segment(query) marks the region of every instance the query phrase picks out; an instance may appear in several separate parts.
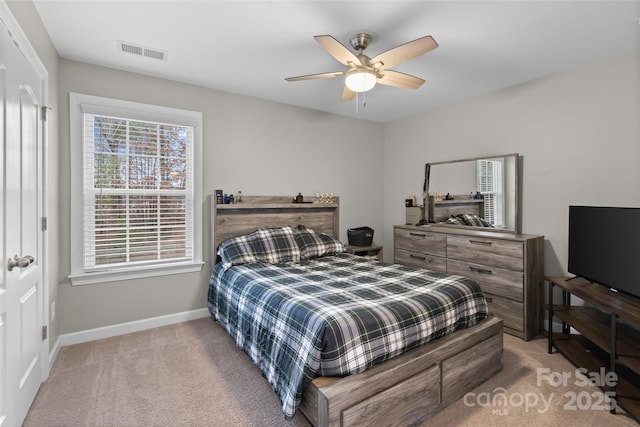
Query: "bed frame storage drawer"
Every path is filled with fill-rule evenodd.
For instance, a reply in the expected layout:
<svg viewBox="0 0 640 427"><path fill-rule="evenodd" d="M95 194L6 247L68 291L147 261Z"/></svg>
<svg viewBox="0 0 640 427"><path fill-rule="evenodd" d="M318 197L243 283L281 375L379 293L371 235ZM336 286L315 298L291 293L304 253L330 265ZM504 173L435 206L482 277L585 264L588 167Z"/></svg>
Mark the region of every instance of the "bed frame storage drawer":
<svg viewBox="0 0 640 427"><path fill-rule="evenodd" d="M372 367L363 372L342 378L320 377L313 380L304 392L300 409L313 426L320 427L354 425L372 426L377 425L416 425L446 406L443 399L467 393L502 368L503 344L503 320L491 316L471 327L459 330L454 333L427 343ZM467 367L458 363L469 362L474 367L473 372L467 372ZM420 411L413 410L415 403L420 407ZM378 394L383 394L385 399L378 399ZM411 380L419 377L418 381Z"/></svg>
<svg viewBox="0 0 640 427"><path fill-rule="evenodd" d="M474 279L479 283L484 292L509 298L516 301L523 302L523 274L520 272L502 269L495 267L448 259L446 263L447 265L446 272L450 274L456 274L466 276Z"/></svg>
<svg viewBox="0 0 640 427"><path fill-rule="evenodd" d="M536 337L543 329L543 253L544 237L537 235L513 234L478 227L448 226L434 224L425 226L400 225L394 226L394 262L469 277L477 281L488 299L490 312L504 319L504 327L506 332L526 340ZM444 238L445 245L444 252L441 246ZM446 263L443 269L441 259Z"/></svg>
<svg viewBox="0 0 640 427"><path fill-rule="evenodd" d="M396 249L395 253L396 263L404 264L404 265L417 267L442 272L446 272L447 268L446 263L446 258L431 255L424 253L407 251L402 249Z"/></svg>
<svg viewBox="0 0 640 427"><path fill-rule="evenodd" d="M374 418L377 425L408 425L425 414L433 412L440 404L440 365L435 365L430 368L391 387L343 411L342 416L342 426L369 426Z"/></svg>
<svg viewBox="0 0 640 427"><path fill-rule="evenodd" d="M447 251L446 235L442 235L416 230L396 229L394 236L394 245L395 249L402 249L408 251L425 253L442 257L446 257Z"/></svg>
<svg viewBox="0 0 640 427"><path fill-rule="evenodd" d="M482 342L472 349L468 349L442 362L442 387L443 391L442 402L445 406L455 401L461 397L469 390L469 386L486 380L502 369L503 341L503 335L496 335ZM501 360L497 364L496 360Z"/></svg>
<svg viewBox="0 0 640 427"><path fill-rule="evenodd" d="M524 265L524 257L523 246L521 242L516 242L472 236L457 236L447 235L447 249L449 253L449 258L453 258L465 261L508 269L518 271L523 271Z"/></svg>

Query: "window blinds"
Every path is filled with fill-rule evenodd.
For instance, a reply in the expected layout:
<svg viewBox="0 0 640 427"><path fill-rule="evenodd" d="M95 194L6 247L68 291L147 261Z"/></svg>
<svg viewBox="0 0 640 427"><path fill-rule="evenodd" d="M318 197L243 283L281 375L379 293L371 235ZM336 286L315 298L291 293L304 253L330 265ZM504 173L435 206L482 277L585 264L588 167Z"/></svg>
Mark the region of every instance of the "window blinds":
<svg viewBox="0 0 640 427"><path fill-rule="evenodd" d="M83 261L85 271L104 270L109 268L172 261L193 261L193 157L194 127L83 113L84 213L84 246Z"/></svg>
<svg viewBox="0 0 640 427"><path fill-rule="evenodd" d="M484 201L484 219L498 227L504 225L504 200L503 175L503 160L478 160L477 191L482 193Z"/></svg>

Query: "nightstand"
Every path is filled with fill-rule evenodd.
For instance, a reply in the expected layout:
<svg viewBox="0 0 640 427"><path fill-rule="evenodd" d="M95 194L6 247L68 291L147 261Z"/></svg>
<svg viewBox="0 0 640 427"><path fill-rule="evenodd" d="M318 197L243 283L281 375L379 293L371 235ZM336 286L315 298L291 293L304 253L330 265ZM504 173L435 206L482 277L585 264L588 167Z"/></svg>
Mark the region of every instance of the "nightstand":
<svg viewBox="0 0 640 427"><path fill-rule="evenodd" d="M346 251L349 253L359 256L364 256L374 258L379 261L383 261L383 246L374 244L368 246L361 246L345 245Z"/></svg>

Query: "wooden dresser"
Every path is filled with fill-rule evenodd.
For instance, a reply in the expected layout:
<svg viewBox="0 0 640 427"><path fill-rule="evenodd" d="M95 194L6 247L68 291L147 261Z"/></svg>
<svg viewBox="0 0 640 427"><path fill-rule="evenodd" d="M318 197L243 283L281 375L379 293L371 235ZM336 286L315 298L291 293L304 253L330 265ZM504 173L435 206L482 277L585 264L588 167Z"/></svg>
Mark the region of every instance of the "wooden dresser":
<svg viewBox="0 0 640 427"><path fill-rule="evenodd" d="M514 234L474 229L434 226L421 226L399 225L394 227L394 262L473 278L479 283L486 296L490 312L504 320L504 331L529 341L543 330L543 252L544 236Z"/></svg>

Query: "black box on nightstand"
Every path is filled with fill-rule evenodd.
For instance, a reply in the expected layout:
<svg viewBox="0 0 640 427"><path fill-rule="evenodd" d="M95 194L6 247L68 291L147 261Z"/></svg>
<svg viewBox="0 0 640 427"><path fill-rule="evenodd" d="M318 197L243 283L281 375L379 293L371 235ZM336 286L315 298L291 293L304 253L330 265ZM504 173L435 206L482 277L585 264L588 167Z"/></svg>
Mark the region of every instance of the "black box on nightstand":
<svg viewBox="0 0 640 427"><path fill-rule="evenodd" d="M348 237L349 245L356 246L370 246L373 240L374 230L367 226L363 226L365 227L360 227L348 229Z"/></svg>

